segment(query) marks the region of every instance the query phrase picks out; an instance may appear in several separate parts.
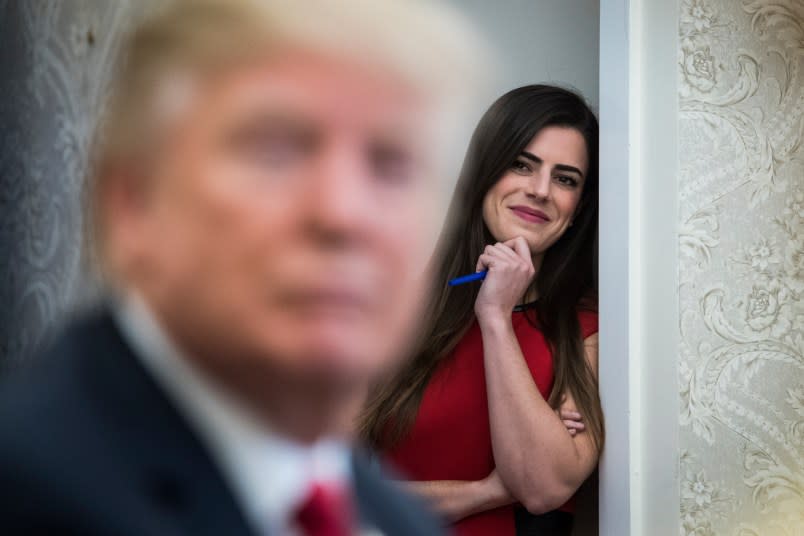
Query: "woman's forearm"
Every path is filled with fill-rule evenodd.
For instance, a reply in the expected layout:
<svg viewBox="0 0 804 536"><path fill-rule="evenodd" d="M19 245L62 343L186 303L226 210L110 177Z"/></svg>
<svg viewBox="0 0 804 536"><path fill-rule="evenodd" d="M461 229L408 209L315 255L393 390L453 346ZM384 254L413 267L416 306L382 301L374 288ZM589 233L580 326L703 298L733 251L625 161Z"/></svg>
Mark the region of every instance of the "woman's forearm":
<svg viewBox="0 0 804 536"><path fill-rule="evenodd" d="M569 498L593 469L597 456L587 434L570 435L560 418L540 394L523 356L509 318L479 319L483 338L486 381L488 394L492 442L497 469L506 485L517 499L533 512L547 511L559 506Z"/></svg>
<svg viewBox="0 0 804 536"><path fill-rule="evenodd" d="M473 481L459 481L455 480L437 481L407 481L399 483L405 490L423 498L430 507L450 522L454 522L474 514L516 502L514 498L505 486L499 475L496 471L483 480Z"/></svg>

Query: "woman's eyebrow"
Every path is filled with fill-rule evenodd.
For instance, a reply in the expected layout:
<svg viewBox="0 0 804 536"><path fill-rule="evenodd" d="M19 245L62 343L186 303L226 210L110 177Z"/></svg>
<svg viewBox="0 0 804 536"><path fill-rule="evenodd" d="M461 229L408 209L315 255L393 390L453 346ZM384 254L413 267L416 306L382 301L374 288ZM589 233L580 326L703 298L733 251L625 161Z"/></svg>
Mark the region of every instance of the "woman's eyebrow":
<svg viewBox="0 0 804 536"><path fill-rule="evenodd" d="M531 153L527 151L521 151L520 156L524 157L529 160L533 161L535 163L540 164L544 161L543 160L532 153Z"/></svg>
<svg viewBox="0 0 804 536"><path fill-rule="evenodd" d="M577 173L580 177L584 176L582 172L577 168L573 166L562 164L556 164L553 169L569 172Z"/></svg>
<svg viewBox="0 0 804 536"><path fill-rule="evenodd" d="M579 176L584 177L584 174L576 167L564 164L555 164L554 169L562 171L577 173ZM543 160L534 154L530 152L526 151L521 151L520 156L532 161L537 164L543 163Z"/></svg>

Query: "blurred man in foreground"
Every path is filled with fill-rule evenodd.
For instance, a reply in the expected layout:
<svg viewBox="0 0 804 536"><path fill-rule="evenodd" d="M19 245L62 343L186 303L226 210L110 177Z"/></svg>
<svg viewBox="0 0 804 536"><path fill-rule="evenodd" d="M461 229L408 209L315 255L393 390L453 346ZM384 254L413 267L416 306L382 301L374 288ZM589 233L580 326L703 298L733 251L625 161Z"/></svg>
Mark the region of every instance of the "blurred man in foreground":
<svg viewBox="0 0 804 536"><path fill-rule="evenodd" d="M406 351L427 280L425 268L442 221L447 179L457 175L449 141L462 143L457 126L460 89L471 85L472 37L449 13L417 2L339 1L204 0L175 2L139 26L127 41L112 100L95 146L94 172L89 184L91 242L111 291L107 307L66 330L38 368L0 387L0 532L102 534L268 534L345 535L370 529L389 534L432 534L437 526L413 504L380 482L351 451L348 435L369 381L389 370Z"/></svg>

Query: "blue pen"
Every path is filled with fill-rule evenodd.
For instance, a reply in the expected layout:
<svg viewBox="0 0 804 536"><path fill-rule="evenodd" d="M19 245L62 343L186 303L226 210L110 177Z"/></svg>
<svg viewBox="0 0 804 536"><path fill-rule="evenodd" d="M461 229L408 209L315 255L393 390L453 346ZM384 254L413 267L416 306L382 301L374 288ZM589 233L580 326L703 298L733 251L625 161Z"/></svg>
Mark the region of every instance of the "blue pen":
<svg viewBox="0 0 804 536"><path fill-rule="evenodd" d="M482 280L486 277L488 271L482 271L471 274L462 276L449 280L448 285L450 286L454 286L475 281Z"/></svg>

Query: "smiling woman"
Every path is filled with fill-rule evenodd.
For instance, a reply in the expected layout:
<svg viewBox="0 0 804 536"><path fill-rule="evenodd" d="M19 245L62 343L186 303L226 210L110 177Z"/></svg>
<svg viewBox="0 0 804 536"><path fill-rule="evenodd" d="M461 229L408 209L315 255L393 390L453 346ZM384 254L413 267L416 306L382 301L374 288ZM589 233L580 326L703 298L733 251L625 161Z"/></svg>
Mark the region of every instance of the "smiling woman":
<svg viewBox="0 0 804 536"><path fill-rule="evenodd" d="M563 235L575 216L583 188L583 183L588 165L586 143L581 133L573 127L549 126L540 131L520 154L511 167L490 189L483 202L483 218L491 233L501 241L507 241L521 235L527 241L535 265L540 262L545 252Z"/></svg>
<svg viewBox="0 0 804 536"><path fill-rule="evenodd" d="M474 134L452 204L449 220L434 261L435 277L423 334L413 360L398 375L376 389L362 422L363 436L387 455L412 481L405 485L426 498L452 522L458 535L569 534L572 524L572 496L595 467L605 438L597 386L596 252L598 126L594 114L578 95L555 86L535 85L514 89L497 100L482 118ZM445 286L447 280L474 270L488 272L480 285Z"/></svg>

